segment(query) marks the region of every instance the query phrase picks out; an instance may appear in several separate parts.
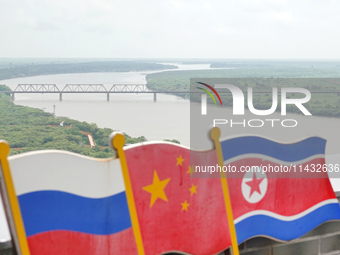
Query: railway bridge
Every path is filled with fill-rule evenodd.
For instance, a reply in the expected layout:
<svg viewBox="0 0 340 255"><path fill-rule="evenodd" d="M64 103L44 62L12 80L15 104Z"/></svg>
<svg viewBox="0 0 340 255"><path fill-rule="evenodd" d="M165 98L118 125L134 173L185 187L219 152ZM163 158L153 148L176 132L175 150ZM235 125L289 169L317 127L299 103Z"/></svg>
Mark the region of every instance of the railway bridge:
<svg viewBox="0 0 340 255"><path fill-rule="evenodd" d="M99 93L107 95L107 101L110 101L110 94L123 93L143 93L154 94L154 101L157 101L157 93L170 94L179 93L183 94L202 93L201 91L192 91L188 90L178 91L174 87L170 87L159 90L149 90L146 84L115 84L108 86L101 84L66 84L62 89L55 84L18 84L14 90L10 91L0 91L0 93L7 93L11 94L13 100L15 100L15 94L31 93L40 94L48 93L53 94L59 94L59 99L61 102L64 94L77 93L81 94L90 93ZM327 88L321 89L323 90L309 91L312 93L335 93L340 97L340 91L336 91L334 87L331 89ZM268 91L268 88L263 90L253 91L253 93L272 93L272 91ZM226 91L227 92L218 92L221 93L230 93Z"/></svg>
<svg viewBox="0 0 340 255"><path fill-rule="evenodd" d="M14 90L10 91L0 91L0 93L7 93L11 94L13 100L15 100L15 94L31 93L32 94L59 94L59 100L62 102L63 94L80 93L78 94L94 93L107 94L107 101L110 101L110 94L123 93L143 93L154 94L154 101L157 101L157 93L163 93L167 94L176 93L190 93L190 91L175 91L174 88L169 88L162 90L152 91L147 88L146 84L115 84L110 86L106 86L102 84L67 84L61 89L55 84L18 84Z"/></svg>

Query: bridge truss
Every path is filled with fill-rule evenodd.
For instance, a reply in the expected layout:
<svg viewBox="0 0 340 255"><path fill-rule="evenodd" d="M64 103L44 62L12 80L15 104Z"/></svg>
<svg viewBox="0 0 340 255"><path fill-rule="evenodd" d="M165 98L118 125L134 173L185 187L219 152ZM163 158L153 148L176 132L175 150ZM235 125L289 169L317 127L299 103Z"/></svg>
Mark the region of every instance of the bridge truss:
<svg viewBox="0 0 340 255"><path fill-rule="evenodd" d="M12 93L71 93L176 93L190 93L190 90L184 91L175 91L175 87L169 87L161 90L153 91L148 89L146 84L115 84L111 86L106 86L102 84L66 84L63 88L59 88L56 84L18 84L14 91L9 92Z"/></svg>
<svg viewBox="0 0 340 255"><path fill-rule="evenodd" d="M201 91L191 91L189 90L177 91L175 87L168 87L161 90L149 90L146 84L115 84L111 86L106 86L102 84L66 84L62 89L55 84L20 84L12 91L0 91L0 93L8 93L12 94L13 101L15 93L59 93L59 100L62 101L62 94L67 93L106 93L108 102L110 99L110 93L154 93L154 101L156 101L157 93L167 93L171 94L176 93L184 94L201 93ZM312 93L335 93L340 97L340 91L335 91L337 90L333 87L325 88L318 88L313 91L309 91ZM272 91L266 91L270 88L267 88L263 90L254 90L253 93L272 93ZM218 93L227 93L227 91L223 92Z"/></svg>
<svg viewBox="0 0 340 255"><path fill-rule="evenodd" d="M153 93L155 102L158 94L156 93L190 93L190 91L175 91L175 88L166 88L162 90L153 91L148 89L146 84L115 84L111 86L106 86L102 84L66 84L62 89L55 84L19 84L13 91L9 91L6 93L11 93L13 100L16 93L59 93L59 100L62 101L62 94L67 93L106 93L108 102L110 99L110 93Z"/></svg>
<svg viewBox="0 0 340 255"><path fill-rule="evenodd" d="M59 92L59 88L54 84L17 84L19 85L15 88L14 92L31 93L29 92L34 93Z"/></svg>

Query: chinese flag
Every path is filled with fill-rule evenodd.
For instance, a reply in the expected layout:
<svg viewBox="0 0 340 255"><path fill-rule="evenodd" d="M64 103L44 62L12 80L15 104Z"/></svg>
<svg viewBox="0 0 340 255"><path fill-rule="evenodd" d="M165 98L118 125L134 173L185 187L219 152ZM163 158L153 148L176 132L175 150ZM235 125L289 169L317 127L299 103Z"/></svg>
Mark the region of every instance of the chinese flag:
<svg viewBox="0 0 340 255"><path fill-rule="evenodd" d="M177 251L196 255L203 254L215 254L228 248L231 244L223 193L220 178L189 178L194 169L190 164L190 150L179 146L163 143L165 144L149 144L131 148L125 150L126 159L132 187L144 250L146 255L154 255L172 251ZM191 153L191 160L197 165L217 165L216 151L203 152Z"/></svg>

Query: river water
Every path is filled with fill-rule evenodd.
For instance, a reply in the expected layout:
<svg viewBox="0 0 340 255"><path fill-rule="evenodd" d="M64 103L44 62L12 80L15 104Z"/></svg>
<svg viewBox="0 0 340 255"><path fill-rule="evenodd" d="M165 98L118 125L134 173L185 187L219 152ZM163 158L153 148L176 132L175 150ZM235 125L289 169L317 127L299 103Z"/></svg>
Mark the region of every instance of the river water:
<svg viewBox="0 0 340 255"><path fill-rule="evenodd" d="M144 136L151 141L167 139L176 139L186 146L190 146L190 106L189 101L178 97L164 94L157 94L157 102L153 102L153 94L110 94L110 101L106 102L106 94L63 94L63 101L59 101L59 94L15 94L15 104L42 109L47 112L53 112L53 105L56 105L56 115L97 124L101 129L106 127L124 132L134 137ZM146 84L146 74L154 72L143 72L99 73L85 73L48 75L2 80L0 84L4 84L14 90L18 84L56 84L60 90L67 84L102 84L109 88L114 84ZM279 134L273 131L269 132L259 129L255 133L279 139L288 135L290 141L296 140L309 135L320 135L328 140L327 154L331 154L328 162L340 163L339 157L340 153L340 138L339 134L340 119L316 117L309 119L301 115L290 114L288 118L295 118L302 124L301 128L292 130L288 133ZM0 240L6 240L10 238L2 209L0 207ZM191 65L176 64L180 70L198 70L209 69L209 64ZM340 190L340 180L333 180L332 183L335 190ZM235 134L235 129L222 130L222 135ZM241 133L253 133L254 129L244 129ZM225 112L225 116L232 116L230 109ZM205 127L201 126L201 133L206 132ZM312 123L322 123L323 128ZM247 110L245 118L250 116ZM276 112L274 117L280 118ZM207 148L211 147L208 141ZM222 112L221 108L215 109Z"/></svg>
<svg viewBox="0 0 340 255"><path fill-rule="evenodd" d="M189 101L181 98L164 94L157 94L157 103L153 99L153 94L127 94L110 94L110 101L106 101L106 94L63 94L63 101L59 101L59 94L16 94L15 103L21 105L43 109L48 112L53 112L53 105L56 105L56 116L66 116L81 121L85 121L91 123L95 123L101 128L110 128L114 130L122 131L134 137L144 136L151 141L167 139L177 139L183 144L189 146ZM114 84L146 84L146 74L152 72L120 72L118 73L85 73L67 74L47 75L12 79L0 81L0 83L8 86L14 90L18 84L56 84L60 90L67 84L102 84L109 89ZM180 70L199 69L208 69L210 65L179 65Z"/></svg>
<svg viewBox="0 0 340 255"><path fill-rule="evenodd" d="M188 147L190 143L189 126L190 119L189 110L189 101L178 97L165 94L157 94L157 102L154 102L152 93L148 94L111 94L109 103L106 98L106 94L63 94L63 101L59 101L59 94L15 94L15 104L43 109L47 112L53 112L53 105L56 105L56 115L97 124L101 129L105 127L124 132L133 137L145 136L149 141L157 141L167 139L176 139ZM102 84L109 90L113 84L146 84L146 75L156 71L144 72L127 72L105 73L83 73L48 75L1 80L0 84L5 84L13 90L20 84L56 84L60 90L67 84ZM210 64L203 64L187 65L172 63L166 63L175 65L180 68L167 71L180 70L198 70L209 69ZM163 70L155 72L162 72Z"/></svg>

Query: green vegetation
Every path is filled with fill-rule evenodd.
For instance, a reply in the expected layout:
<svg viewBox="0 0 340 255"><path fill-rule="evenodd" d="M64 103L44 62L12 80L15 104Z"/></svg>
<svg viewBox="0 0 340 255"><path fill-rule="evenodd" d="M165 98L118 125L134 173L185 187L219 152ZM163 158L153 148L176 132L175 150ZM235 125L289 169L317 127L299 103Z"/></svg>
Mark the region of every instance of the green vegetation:
<svg viewBox="0 0 340 255"><path fill-rule="evenodd" d="M103 72L119 72L138 71L155 70L174 69L178 67L171 65L164 65L160 64L143 62L139 61L97 61L95 62L71 63L54 64L56 63L46 64L32 64L10 65L0 65L0 80L21 77L41 75L55 74L76 73Z"/></svg>
<svg viewBox="0 0 340 255"><path fill-rule="evenodd" d="M108 147L108 139L113 130L108 128L98 128L95 123L90 124L86 122L81 122L64 117L54 118L51 114L39 109L31 108L23 106L14 105L9 96L4 93L0 93L0 138L5 140L11 145L11 155L29 151L49 149L65 150L93 157L101 158L114 157L114 152ZM91 150L87 137L82 134L79 130L92 133L97 146ZM142 136L134 139L125 133L126 143L131 144L146 141L146 138ZM6 91L10 88L0 84L0 91ZM64 120L64 128L58 125Z"/></svg>
<svg viewBox="0 0 340 255"><path fill-rule="evenodd" d="M273 70L275 69L282 74L283 76L285 72L287 75L291 75L294 73L300 75L305 75L303 74L312 75L313 72L320 73L321 70L331 72L335 69L340 67L340 63L333 61L299 61L285 60L287 61L282 60L278 61L272 60L232 60L228 61L224 60L225 61L212 61L210 67L213 68L252 68L261 72L260 69L264 68ZM262 75L259 72L258 75Z"/></svg>
<svg viewBox="0 0 340 255"><path fill-rule="evenodd" d="M150 90L165 90L172 91L174 95L189 99L189 94L185 93L178 93L178 91L190 91L190 78L229 78L230 83L237 85L245 91L252 86L254 91L271 91L271 87L304 87L312 91L340 91L340 79L325 79L328 78L340 78L340 63L334 62L289 62L249 61L242 64L235 61L213 64L211 66L215 66L229 67L230 69L196 70L194 71L176 71L157 73L147 75L147 85ZM320 94L312 93L312 98L306 105L307 109L314 115L325 116L340 117L340 96L338 93ZM269 109L272 104L272 93L254 94L253 104L256 109ZM230 93L226 93L218 90L224 106L232 106L232 98ZM289 105L286 110L290 112L301 113L297 106ZM200 94L192 94L190 100L200 102ZM294 95L288 95L292 98L302 96L298 94ZM278 102L277 112L280 110L280 102ZM208 97L208 103L213 103L210 97ZM284 80L281 78L292 78Z"/></svg>
<svg viewBox="0 0 340 255"><path fill-rule="evenodd" d="M175 143L180 144L180 142L178 140L174 139L170 140L171 139L164 139L163 141Z"/></svg>

